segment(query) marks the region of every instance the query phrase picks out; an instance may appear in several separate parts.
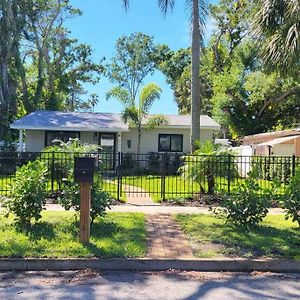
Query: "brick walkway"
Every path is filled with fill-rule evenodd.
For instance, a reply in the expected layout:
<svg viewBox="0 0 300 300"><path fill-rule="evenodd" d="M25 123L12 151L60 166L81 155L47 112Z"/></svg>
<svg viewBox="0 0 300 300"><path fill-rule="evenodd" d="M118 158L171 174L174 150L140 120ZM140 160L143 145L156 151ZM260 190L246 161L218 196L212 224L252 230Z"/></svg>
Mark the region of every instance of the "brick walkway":
<svg viewBox="0 0 300 300"><path fill-rule="evenodd" d="M189 258L193 257L193 255L188 241L186 237L174 219L168 214L159 214L157 215L147 215L146 223L147 231L147 238L148 250L147 257L156 258Z"/></svg>

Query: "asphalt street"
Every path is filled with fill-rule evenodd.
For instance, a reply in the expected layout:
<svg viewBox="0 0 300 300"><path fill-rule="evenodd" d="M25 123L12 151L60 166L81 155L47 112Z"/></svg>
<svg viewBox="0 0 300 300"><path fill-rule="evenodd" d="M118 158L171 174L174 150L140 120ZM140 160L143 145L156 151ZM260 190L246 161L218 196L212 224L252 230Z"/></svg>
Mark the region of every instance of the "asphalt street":
<svg viewBox="0 0 300 300"><path fill-rule="evenodd" d="M271 299L275 300L284 299L300 299L300 274L278 274L253 272L249 274L243 273L215 273L193 272L177 272L173 270L162 272L102 272L90 270L82 271L52 272L0 272L0 300L15 299L109 299L192 299L214 300L219 299L223 300L242 299Z"/></svg>

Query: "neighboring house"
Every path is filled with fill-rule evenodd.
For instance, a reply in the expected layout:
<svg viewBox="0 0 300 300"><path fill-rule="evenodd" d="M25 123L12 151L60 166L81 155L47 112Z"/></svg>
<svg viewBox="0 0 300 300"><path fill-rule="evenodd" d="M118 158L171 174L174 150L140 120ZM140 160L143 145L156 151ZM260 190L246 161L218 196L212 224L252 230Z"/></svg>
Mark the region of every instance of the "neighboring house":
<svg viewBox="0 0 300 300"><path fill-rule="evenodd" d="M258 134L246 136L242 139L242 146L251 146L253 150L253 155L267 155L286 156L290 156L295 155L300 158L300 128L296 128L294 129L277 131Z"/></svg>
<svg viewBox="0 0 300 300"><path fill-rule="evenodd" d="M32 152L39 152L46 146L50 145L54 139L60 139L66 141L70 138L78 138L85 143L99 144L105 152L115 153L118 152L137 152L138 130L125 124L120 114L116 113L97 113L75 112L41 111L36 111L14 122L10 127L19 130L19 137L21 148L23 143L23 134L25 130L26 144L25 151ZM154 129L143 129L141 140L141 153L158 152L182 152L187 153L190 149L190 137L191 117L188 115L165 115L168 121L167 125L160 126ZM213 132L219 130L220 126L213 119L206 115L202 115L200 120L201 128L200 138L202 142L206 140L211 140L213 136Z"/></svg>

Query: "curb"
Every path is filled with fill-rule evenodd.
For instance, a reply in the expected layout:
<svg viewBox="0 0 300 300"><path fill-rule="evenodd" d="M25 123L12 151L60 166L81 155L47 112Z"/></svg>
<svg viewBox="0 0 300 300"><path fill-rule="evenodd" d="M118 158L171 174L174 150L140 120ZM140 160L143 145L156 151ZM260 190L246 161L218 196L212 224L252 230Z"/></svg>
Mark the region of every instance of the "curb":
<svg viewBox="0 0 300 300"><path fill-rule="evenodd" d="M250 272L254 271L269 272L294 273L300 273L300 261L292 260L250 259L152 259L148 258L126 259L99 259L95 258L89 259L80 259L75 258L65 259L37 258L2 258L0 261L0 271L9 271L13 270L20 271L54 271L90 269L99 269L109 271L162 271L170 269L190 271L231 272Z"/></svg>

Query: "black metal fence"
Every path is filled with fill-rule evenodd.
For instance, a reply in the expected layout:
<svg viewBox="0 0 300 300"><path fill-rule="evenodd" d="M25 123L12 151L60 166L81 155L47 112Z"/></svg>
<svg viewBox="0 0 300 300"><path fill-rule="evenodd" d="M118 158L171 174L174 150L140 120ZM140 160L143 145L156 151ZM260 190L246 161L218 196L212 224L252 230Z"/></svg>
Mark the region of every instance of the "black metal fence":
<svg viewBox="0 0 300 300"><path fill-rule="evenodd" d="M100 176L103 190L109 193L116 199L121 199L133 194L148 195L154 199L169 199L181 197L192 197L196 194L203 193L216 194L225 192L233 193L238 185L243 183L251 173L263 191L270 188L273 181L277 180L280 185L279 193L284 193L288 183L300 165L300 159L296 157L258 156L207 156L203 155L197 156L174 153L150 153L146 154L124 153L83 153L49 152L32 153L28 152L0 152L0 194L6 195L9 191L9 185L14 179L15 173L17 168L29 162L38 158L46 163L48 171L48 192L55 192L61 190L63 178L72 178L73 165L75 156L94 156L98 161L98 172Z"/></svg>

